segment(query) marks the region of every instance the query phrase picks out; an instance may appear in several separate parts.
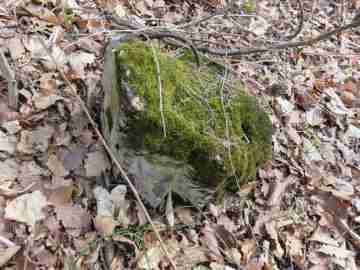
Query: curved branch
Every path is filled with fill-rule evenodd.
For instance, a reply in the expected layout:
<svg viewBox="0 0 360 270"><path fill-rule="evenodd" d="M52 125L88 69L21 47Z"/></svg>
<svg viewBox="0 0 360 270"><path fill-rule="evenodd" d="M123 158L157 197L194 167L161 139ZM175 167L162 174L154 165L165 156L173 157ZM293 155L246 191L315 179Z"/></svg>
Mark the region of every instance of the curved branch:
<svg viewBox="0 0 360 270"><path fill-rule="evenodd" d="M132 30L137 30L137 32L133 32L129 34L135 37L143 36L149 39L156 39L171 38L181 42L183 44L187 45L191 50L195 58L195 63L196 61L197 66L200 66L200 59L198 54L197 49L192 43L192 42L187 39L169 31L163 31L154 29L142 30L141 31L141 26L132 24L131 23L127 21L121 20L113 16L111 16L111 18L117 25L130 28ZM172 45L178 46L178 44L174 44L172 41L171 44Z"/></svg>
<svg viewBox="0 0 360 270"><path fill-rule="evenodd" d="M145 32L140 32L140 35L143 35L151 39L154 39L171 38L181 42L186 45L188 45L192 52L195 58L195 63L196 61L197 66L200 66L200 59L198 55L197 48L193 45L191 41L190 41L185 38L179 36L175 34L167 32L159 32L143 31Z"/></svg>
<svg viewBox="0 0 360 270"><path fill-rule="evenodd" d="M326 40L332 36L348 29L354 28L360 26L360 20L356 20L351 23L319 35L317 37L302 41L288 42L281 43L266 47L244 48L215 49L213 49L206 47L200 47L196 48L199 52L207 53L220 56L240 56L250 54L265 52L273 50L278 50L298 47L309 46L314 44L322 40Z"/></svg>
<svg viewBox="0 0 360 270"><path fill-rule="evenodd" d="M265 52L275 50L279 50L313 45L314 44L322 40L325 40L336 34L337 34L346 30L360 26L360 19L355 19L350 23L330 31L321 34L314 38L308 39L303 41L287 42L280 43L265 47L241 48L232 48L214 49L207 47L199 47L193 46L191 40L173 33L169 30L155 29L142 30L141 26L133 24L127 21L120 20L111 15L111 19L119 26L122 27L126 27L134 31L139 31L134 35L143 35L148 36L154 38L172 38L182 42L183 44L187 44L191 49L195 56L198 63L198 59L197 51L214 55L221 56L231 56L233 57Z"/></svg>

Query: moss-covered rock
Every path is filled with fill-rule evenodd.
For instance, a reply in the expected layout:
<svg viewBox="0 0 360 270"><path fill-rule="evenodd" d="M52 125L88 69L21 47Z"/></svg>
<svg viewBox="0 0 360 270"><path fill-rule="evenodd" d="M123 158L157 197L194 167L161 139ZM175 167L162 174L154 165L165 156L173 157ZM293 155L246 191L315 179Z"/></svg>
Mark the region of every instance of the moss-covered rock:
<svg viewBox="0 0 360 270"><path fill-rule="evenodd" d="M266 113L260 108L255 99L244 92L240 82L228 82L207 66L198 68L187 61L167 55L141 41L130 41L119 45L115 51L115 58L117 78L113 82L117 89L109 96L108 101L111 105L105 108L105 121L109 129L113 129L116 122L122 137L122 147L140 152L144 151L149 155L158 155L170 157L193 168L193 177L208 185L214 186L232 183L234 179L239 180L239 184L255 178L256 168L271 157L271 138L272 130L270 121ZM122 120L115 122L114 117ZM158 86L161 79L161 88Z"/></svg>

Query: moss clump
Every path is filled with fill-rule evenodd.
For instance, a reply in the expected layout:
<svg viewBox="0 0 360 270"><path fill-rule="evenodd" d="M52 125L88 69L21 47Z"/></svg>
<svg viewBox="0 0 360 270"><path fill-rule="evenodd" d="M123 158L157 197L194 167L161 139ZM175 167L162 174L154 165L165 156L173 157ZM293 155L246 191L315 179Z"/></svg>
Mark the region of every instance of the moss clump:
<svg viewBox="0 0 360 270"><path fill-rule="evenodd" d="M245 12L245 13L249 14L255 12L256 10L256 4L254 0L248 0L243 3L242 8Z"/></svg>
<svg viewBox="0 0 360 270"><path fill-rule="evenodd" d="M245 94L239 84L230 86L223 83L219 76L206 67L199 69L182 60L167 56L156 49L154 55L154 50L143 42L137 41L132 41L120 45L116 52L118 83L121 87L120 100L126 115L126 123L122 129L128 136L127 143L133 147L140 150L146 149L149 153L165 155L189 164L195 169L196 177L207 183L217 185L229 179L237 179L244 181L254 178L257 166L268 160L271 155L271 124L267 115L258 105L255 99ZM159 62L162 86L163 110L163 119L160 111L160 94L158 84L158 71L155 60ZM135 101L134 96L140 105L135 109L124 104L129 104L129 98ZM164 128L162 119L165 123L166 135L164 137Z"/></svg>

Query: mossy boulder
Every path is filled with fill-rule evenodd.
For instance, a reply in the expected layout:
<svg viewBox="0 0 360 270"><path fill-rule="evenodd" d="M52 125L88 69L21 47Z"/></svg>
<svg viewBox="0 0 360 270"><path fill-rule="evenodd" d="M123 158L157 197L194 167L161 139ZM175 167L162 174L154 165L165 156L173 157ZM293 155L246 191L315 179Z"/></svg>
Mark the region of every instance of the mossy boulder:
<svg viewBox="0 0 360 270"><path fill-rule="evenodd" d="M255 98L246 94L241 84L236 81L228 81L219 70L215 70L208 65L197 67L192 63L187 54L183 57L170 56L144 42L137 40L129 40L111 48L110 63L104 77L105 95L103 125L106 138L123 163L128 165L130 172L139 178L139 170L148 169L149 175L140 177L153 178L159 177L164 172L172 179L180 181L178 188L174 188L174 181L170 181L173 191L178 191L179 187L184 188L185 179L199 180L199 185L207 187L226 186L234 186L235 181L239 184L254 179L256 174L256 168L270 158L272 150L271 143L272 128L268 115L258 104ZM151 172L150 167L159 165L157 173ZM155 189L147 182L148 186L144 192L150 188L152 193ZM174 177L169 176L172 167L176 170L172 171ZM139 166L139 157L145 163ZM165 193L167 188L160 187ZM152 197L159 197L155 192Z"/></svg>

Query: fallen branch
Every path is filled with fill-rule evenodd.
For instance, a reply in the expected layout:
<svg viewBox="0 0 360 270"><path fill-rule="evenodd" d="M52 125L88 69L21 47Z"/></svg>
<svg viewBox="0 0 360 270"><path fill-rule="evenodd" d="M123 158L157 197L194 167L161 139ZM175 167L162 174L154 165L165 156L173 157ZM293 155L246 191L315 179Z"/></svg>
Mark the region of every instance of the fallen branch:
<svg viewBox="0 0 360 270"><path fill-rule="evenodd" d="M270 46L266 47L244 48L215 49L213 49L206 47L195 47L198 51L215 55L222 56L239 56L270 51L286 49L300 47L309 46L314 44L320 41L328 39L332 36L342 32L348 29L354 28L360 26L360 20L356 20L351 23L319 35L317 37L302 41L288 42L277 44Z"/></svg>
<svg viewBox="0 0 360 270"><path fill-rule="evenodd" d="M213 13L209 15L202 17L201 18L179 26L176 27L181 29L188 28L198 25L218 16L227 16L227 13L233 9L235 2L234 4L234 0L233 3L231 3L225 8L217 10ZM284 36L286 40L291 40L295 38L301 31L303 27L304 21L304 9L303 5L302 0L297 0L297 2L299 9L299 22L296 29L294 33L288 36Z"/></svg>
<svg viewBox="0 0 360 270"><path fill-rule="evenodd" d="M177 41L179 41L183 44L187 45L191 50L195 58L195 61L198 66L200 65L200 59L198 55L196 47L192 44L192 42L187 39L169 31L159 31L155 29L148 29L142 30L143 27L139 25L131 24L130 22L122 20L112 16L111 19L120 27L128 27L128 29L132 30L131 34L134 38L136 37L140 37L142 36L148 39L162 39L171 38ZM172 45L178 46L178 44L174 43L171 42L171 46Z"/></svg>
<svg viewBox="0 0 360 270"><path fill-rule="evenodd" d="M148 36L151 38L172 38L182 42L190 46L195 56L197 56L196 51L219 56L235 57L257 53L263 53L269 51L281 50L286 49L299 47L310 46L320 41L328 39L332 36L342 32L346 30L360 26L360 19L354 19L351 23L321 34L316 37L302 41L285 42L263 47L238 48L228 47L230 48L215 49L208 47L198 47L193 45L191 41L196 41L196 39L181 37L169 29L159 28L154 28L142 30L143 26L129 22L130 21L123 20L111 15L110 18L118 29L128 29L136 31L136 35L140 35ZM296 32L291 36L286 38L292 38L300 33L303 23L303 19L302 19ZM204 20L212 17L214 16L208 16ZM300 0L301 10L303 10ZM303 18L303 11L301 11L302 16ZM182 26L178 26L178 28L182 28ZM178 45L172 43L172 45Z"/></svg>

